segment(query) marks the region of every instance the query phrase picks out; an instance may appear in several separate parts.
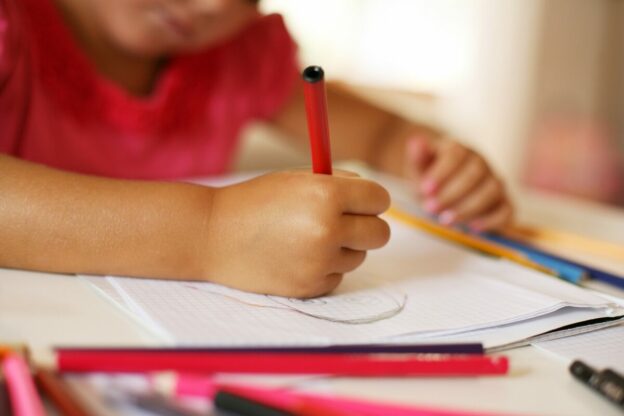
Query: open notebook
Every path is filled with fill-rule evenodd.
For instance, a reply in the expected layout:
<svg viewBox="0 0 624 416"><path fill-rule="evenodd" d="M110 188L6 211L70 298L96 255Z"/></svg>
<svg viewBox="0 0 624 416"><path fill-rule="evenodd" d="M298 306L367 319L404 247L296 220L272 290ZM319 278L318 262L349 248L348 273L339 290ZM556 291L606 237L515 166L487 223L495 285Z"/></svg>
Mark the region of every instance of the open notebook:
<svg viewBox="0 0 624 416"><path fill-rule="evenodd" d="M468 339L484 342L487 348L504 345L567 325L587 320L620 316L624 313L618 305L595 293L503 260L486 257L424 233L387 217L391 226L392 236L390 243L382 249L370 252L366 262L356 271L346 276L340 287L329 296L308 300L300 300L246 293L209 283L112 277L84 276L86 280L112 301L169 344L183 346L312 345L355 343L451 341Z"/></svg>

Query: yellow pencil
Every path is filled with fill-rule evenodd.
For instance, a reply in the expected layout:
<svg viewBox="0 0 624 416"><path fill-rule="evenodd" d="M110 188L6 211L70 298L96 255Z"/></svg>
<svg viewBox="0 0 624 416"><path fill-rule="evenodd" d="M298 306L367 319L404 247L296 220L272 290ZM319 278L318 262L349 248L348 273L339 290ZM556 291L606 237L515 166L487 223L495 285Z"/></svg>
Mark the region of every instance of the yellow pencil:
<svg viewBox="0 0 624 416"><path fill-rule="evenodd" d="M483 239L476 236L470 235L454 229L442 226L438 224L402 211L392 206L386 213L391 217L406 224L420 229L434 235L480 251L490 255L507 259L529 268L555 276L557 276L556 272L527 258L523 253L504 247Z"/></svg>
<svg viewBox="0 0 624 416"><path fill-rule="evenodd" d="M548 244L563 247L564 246L576 251L581 251L593 255L621 262L624 261L624 246L608 241L600 240L563 231L551 229L543 227L513 226L503 231L502 235L521 241L528 242L531 244Z"/></svg>

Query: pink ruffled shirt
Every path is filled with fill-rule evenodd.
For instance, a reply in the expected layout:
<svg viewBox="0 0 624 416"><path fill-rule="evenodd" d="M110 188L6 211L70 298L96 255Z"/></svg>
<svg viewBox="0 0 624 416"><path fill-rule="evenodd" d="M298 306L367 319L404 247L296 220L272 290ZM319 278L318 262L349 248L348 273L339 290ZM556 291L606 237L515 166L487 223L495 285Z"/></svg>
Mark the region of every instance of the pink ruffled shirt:
<svg viewBox="0 0 624 416"><path fill-rule="evenodd" d="M264 16L224 43L201 52L173 58L161 76L153 93L143 98L133 96L100 75L79 48L51 0L0 0L0 152L70 171L124 178L164 179L217 174L227 170L235 154L240 130L252 119L269 119L277 113L293 91L297 75L296 48L279 15Z"/></svg>

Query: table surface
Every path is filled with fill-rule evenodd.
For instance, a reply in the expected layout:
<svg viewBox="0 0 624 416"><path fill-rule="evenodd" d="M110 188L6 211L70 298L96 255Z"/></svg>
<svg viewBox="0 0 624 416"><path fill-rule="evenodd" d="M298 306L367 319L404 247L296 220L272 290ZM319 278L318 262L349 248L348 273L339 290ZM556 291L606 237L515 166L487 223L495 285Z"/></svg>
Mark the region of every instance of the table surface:
<svg viewBox="0 0 624 416"><path fill-rule="evenodd" d="M487 411L518 415L621 415L617 408L576 381L568 374L566 361L531 346L507 352L513 366L510 374L503 377L486 377L465 379L455 378L426 379L422 378L366 379L337 378L309 385L310 389L318 388L356 397L407 404L455 409ZM73 276L4 269L0 269L0 342L26 342L31 348L35 361L40 365L51 365L53 361L50 347L63 345L100 346L128 345L139 346L157 345L158 341L123 312L110 303L84 282Z"/></svg>
<svg viewBox="0 0 624 416"><path fill-rule="evenodd" d="M442 407L452 409L492 411L510 414L553 415L620 415L620 410L575 381L568 373L566 362L532 347L527 347L508 352L513 367L509 375L502 377L488 377L465 379L347 379L331 379L319 387L348 395L399 403ZM0 269L0 339L4 342L26 342L31 346L35 360L41 365L52 365L51 346L66 345L98 346L107 345L157 345L157 340L82 281L73 276Z"/></svg>

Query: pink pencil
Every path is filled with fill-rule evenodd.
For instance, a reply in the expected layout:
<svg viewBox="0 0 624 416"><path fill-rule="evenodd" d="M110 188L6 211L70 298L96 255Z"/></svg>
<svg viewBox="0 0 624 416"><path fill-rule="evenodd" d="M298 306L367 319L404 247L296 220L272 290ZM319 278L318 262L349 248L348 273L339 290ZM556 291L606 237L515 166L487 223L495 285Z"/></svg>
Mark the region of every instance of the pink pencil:
<svg viewBox="0 0 624 416"><path fill-rule="evenodd" d="M2 363L3 372L6 380L14 416L45 416L45 414L41 400L38 394L29 370L24 360L18 355L11 354L6 357Z"/></svg>
<svg viewBox="0 0 624 416"><path fill-rule="evenodd" d="M220 390L235 394L248 399L284 410L300 416L313 416L322 414L329 416L375 416L379 415L390 416L493 416L496 414L474 411L465 411L449 410L430 407L380 403L367 400L348 398L321 394L286 391L282 389L274 389L236 385L224 384Z"/></svg>

